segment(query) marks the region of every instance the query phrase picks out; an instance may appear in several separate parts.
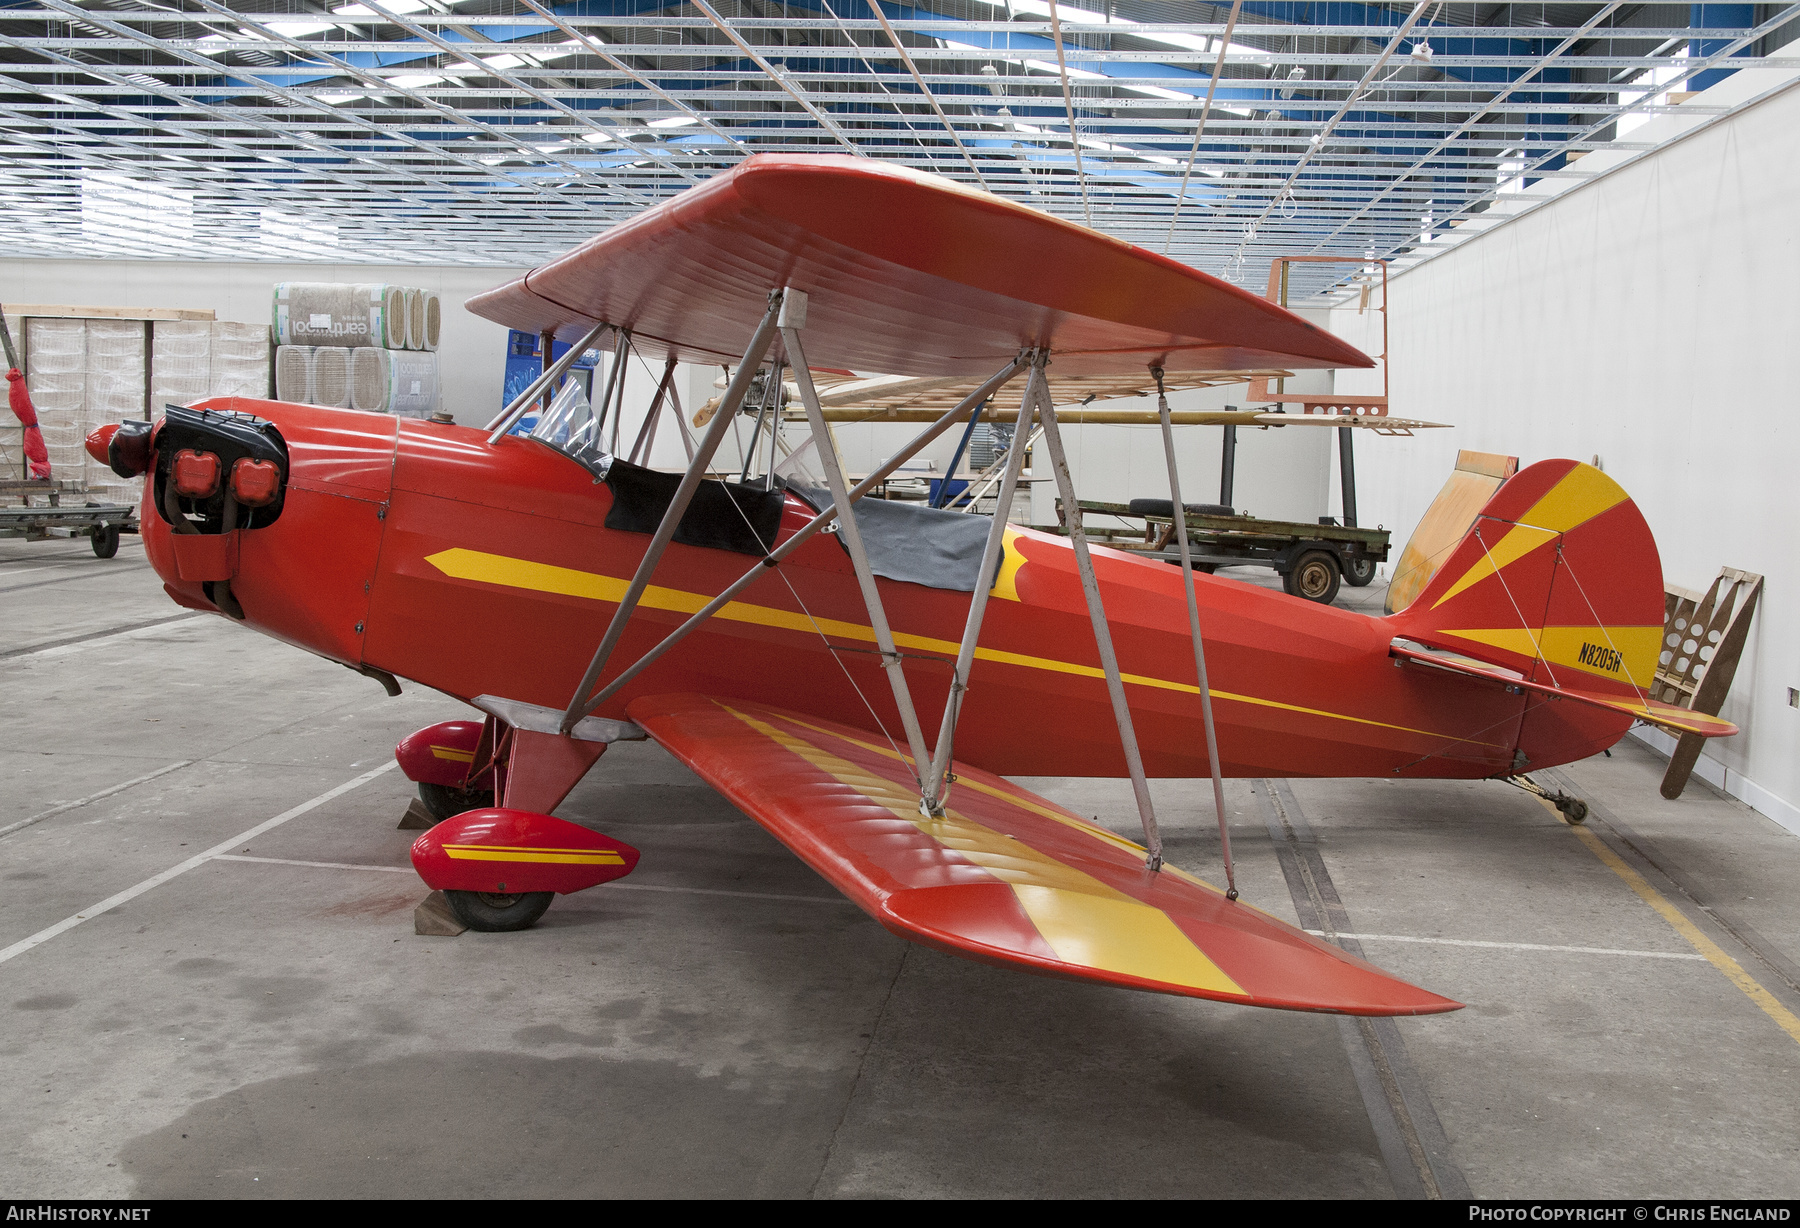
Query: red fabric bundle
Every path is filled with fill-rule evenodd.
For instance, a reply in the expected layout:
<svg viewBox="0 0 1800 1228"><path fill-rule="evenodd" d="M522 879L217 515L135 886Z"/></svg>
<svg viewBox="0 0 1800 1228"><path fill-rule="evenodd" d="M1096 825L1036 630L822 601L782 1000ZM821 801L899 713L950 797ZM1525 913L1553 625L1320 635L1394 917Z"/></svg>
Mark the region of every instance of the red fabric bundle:
<svg viewBox="0 0 1800 1228"><path fill-rule="evenodd" d="M23 443L32 479L46 480L51 477L51 468L41 430L22 372L15 367L7 371L9 405L24 426Z"/></svg>

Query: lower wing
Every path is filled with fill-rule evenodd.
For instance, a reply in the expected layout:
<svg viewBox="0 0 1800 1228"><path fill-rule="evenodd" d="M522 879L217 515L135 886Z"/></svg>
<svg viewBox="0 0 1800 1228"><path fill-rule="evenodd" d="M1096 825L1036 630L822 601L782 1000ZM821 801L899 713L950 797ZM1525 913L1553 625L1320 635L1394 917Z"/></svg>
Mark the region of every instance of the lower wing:
<svg viewBox="0 0 1800 1228"><path fill-rule="evenodd" d="M652 737L894 933L958 955L1081 980L1249 1005L1372 1016L1427 1014L1455 1010L1462 1004L1410 985L1171 866L1149 872L1142 847L991 774L959 764L944 817L922 815L910 759L859 731L750 702L667 694L633 701L627 714Z"/></svg>

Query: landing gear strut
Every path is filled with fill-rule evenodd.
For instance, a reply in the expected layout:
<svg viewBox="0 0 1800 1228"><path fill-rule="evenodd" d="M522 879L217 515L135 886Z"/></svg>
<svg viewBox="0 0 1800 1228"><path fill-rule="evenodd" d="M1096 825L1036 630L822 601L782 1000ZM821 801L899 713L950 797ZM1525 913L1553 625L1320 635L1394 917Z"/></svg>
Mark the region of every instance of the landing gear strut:
<svg viewBox="0 0 1800 1228"><path fill-rule="evenodd" d="M435 819L443 821L470 810L488 808L494 806L494 795L492 790L469 789L427 782L419 782L417 787L422 803Z"/></svg>
<svg viewBox="0 0 1800 1228"><path fill-rule="evenodd" d="M1589 805L1582 799L1559 791L1551 792L1522 773L1501 778L1505 782L1549 803L1557 809L1570 824L1582 824L1589 815Z"/></svg>

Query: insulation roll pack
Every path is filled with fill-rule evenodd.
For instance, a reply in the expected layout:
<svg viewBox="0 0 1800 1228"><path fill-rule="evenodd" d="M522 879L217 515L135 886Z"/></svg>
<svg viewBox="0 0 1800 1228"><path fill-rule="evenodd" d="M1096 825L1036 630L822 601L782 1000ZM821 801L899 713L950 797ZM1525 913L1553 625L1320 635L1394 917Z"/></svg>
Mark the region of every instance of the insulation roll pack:
<svg viewBox="0 0 1800 1228"><path fill-rule="evenodd" d="M283 345L276 348L275 363L275 383L277 400L311 405L314 399L313 378L315 346Z"/></svg>
<svg viewBox="0 0 1800 1228"><path fill-rule="evenodd" d="M209 395L266 398L270 393L273 359L269 326L231 322L216 322L211 325Z"/></svg>
<svg viewBox="0 0 1800 1228"><path fill-rule="evenodd" d="M407 349L410 324L410 310L407 302L408 290L398 286L381 286L381 293L383 330L372 343L390 349Z"/></svg>
<svg viewBox="0 0 1800 1228"><path fill-rule="evenodd" d="M277 343L344 347L402 345L405 333L404 294L401 288L383 284L287 282L275 285L273 321Z"/></svg>
<svg viewBox="0 0 1800 1228"><path fill-rule="evenodd" d="M86 321L87 378L84 393L84 421L95 425L141 417L145 406L144 358L145 328L142 321L93 319Z"/></svg>
<svg viewBox="0 0 1800 1228"><path fill-rule="evenodd" d="M423 332L424 328L422 293L419 289L408 287L403 290L406 316L405 345L401 349L416 350L422 349Z"/></svg>
<svg viewBox="0 0 1800 1228"><path fill-rule="evenodd" d="M349 408L351 404L351 357L360 351L335 347L315 347L312 357L312 396L310 404L340 408Z"/></svg>
<svg viewBox="0 0 1800 1228"><path fill-rule="evenodd" d="M28 320L26 333L29 371L34 375L69 374L83 373L86 369L86 324L80 319L34 318Z"/></svg>
<svg viewBox="0 0 1800 1228"><path fill-rule="evenodd" d="M414 347L429 352L434 352L439 348L442 320L442 311L440 298L437 292L429 290L421 291L423 327L421 343Z"/></svg>
<svg viewBox="0 0 1800 1228"><path fill-rule="evenodd" d="M172 403L186 406L211 394L211 371L212 323L203 321L158 321L153 325L151 368L152 399L153 413L160 413L164 406Z"/></svg>
<svg viewBox="0 0 1800 1228"><path fill-rule="evenodd" d="M426 417L436 411L438 398L438 362L435 354L410 351L360 349L353 351L352 404L354 408L370 412L388 412L399 416Z"/></svg>

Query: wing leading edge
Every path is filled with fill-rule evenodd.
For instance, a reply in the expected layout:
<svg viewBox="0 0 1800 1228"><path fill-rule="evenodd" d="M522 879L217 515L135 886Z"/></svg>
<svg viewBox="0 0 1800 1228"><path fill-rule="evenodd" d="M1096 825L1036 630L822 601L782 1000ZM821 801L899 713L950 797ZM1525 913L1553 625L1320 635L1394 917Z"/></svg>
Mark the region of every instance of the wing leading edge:
<svg viewBox="0 0 1800 1228"><path fill-rule="evenodd" d="M1430 1014L1457 1009L1460 1003L1412 986L1171 866L1150 874L1140 846L993 775L961 764L944 819L920 815L908 759L858 731L754 703L689 695L640 698L627 708L634 722L889 929L903 937L971 958L1117 986L1259 1006L1360 1015Z"/></svg>
<svg viewBox="0 0 1800 1228"><path fill-rule="evenodd" d="M1156 365L1175 371L1374 366L1362 352L1285 309L1181 263L1041 211L891 161L835 155L760 154L635 216L521 278L469 299L469 311L512 328L576 337L600 321L629 328L639 353L677 355L690 362L736 362L772 288L790 286L811 296L804 342L810 362L819 366L919 376L987 376L1026 347L1050 347L1058 376L1137 373Z"/></svg>

